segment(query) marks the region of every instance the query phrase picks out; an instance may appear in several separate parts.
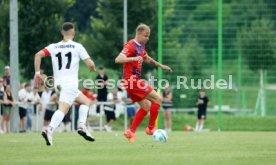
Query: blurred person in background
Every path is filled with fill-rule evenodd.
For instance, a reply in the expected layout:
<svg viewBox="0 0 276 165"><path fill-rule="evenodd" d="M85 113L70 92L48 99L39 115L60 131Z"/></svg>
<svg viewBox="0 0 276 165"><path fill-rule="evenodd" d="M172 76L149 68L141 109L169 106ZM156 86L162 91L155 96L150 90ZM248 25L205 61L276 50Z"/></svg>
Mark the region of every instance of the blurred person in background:
<svg viewBox="0 0 276 165"><path fill-rule="evenodd" d="M163 110L164 123L165 129L167 132L171 132L171 126L172 124L171 119L171 115L170 108L172 108L172 91L171 93L170 88L168 84L167 84L164 89L162 93L163 100L162 104Z"/></svg>
<svg viewBox="0 0 276 165"><path fill-rule="evenodd" d="M122 103L122 95L120 95L117 88L116 88L114 89L113 89L112 93L110 92L107 97L107 101L110 102L114 103L115 104L108 105L104 105L104 110L106 117L106 125L105 123L104 127L107 132L112 132L112 127L111 127L113 122L116 121L115 111L116 109L116 104L120 103L121 101Z"/></svg>
<svg viewBox="0 0 276 165"><path fill-rule="evenodd" d="M23 85L25 87L21 89L18 94L19 98L19 109L20 125L20 131L18 132L22 133L26 132L25 127L26 129L26 117L27 113L28 101L30 104L31 100L30 99L29 101L27 96L29 92L30 94L31 88L31 87L29 83L27 83Z"/></svg>
<svg viewBox="0 0 276 165"><path fill-rule="evenodd" d="M52 94L52 90L49 88L45 87L45 88L41 96L42 108L42 110L44 113L47 106L50 101L51 96Z"/></svg>
<svg viewBox="0 0 276 165"><path fill-rule="evenodd" d="M39 115L36 115L37 113L40 114L42 111L42 105L41 96L40 96L38 87L34 87L32 94L33 94L33 103L32 101L33 107L31 115L32 118L30 119L33 119L33 117L39 117ZM39 120L34 120L37 121Z"/></svg>
<svg viewBox="0 0 276 165"><path fill-rule="evenodd" d="M126 90L123 87L122 90L122 99L124 102L126 106L127 116L129 121L127 122L132 123L133 120L136 113L136 106L132 101L128 95Z"/></svg>
<svg viewBox="0 0 276 165"><path fill-rule="evenodd" d="M24 88L24 84L23 84L19 82L18 85L18 91L19 91Z"/></svg>
<svg viewBox="0 0 276 165"><path fill-rule="evenodd" d="M3 78L0 78L0 121L1 127L3 123L2 119L3 121L2 117L3 113L3 108L5 103L6 105L7 101L7 97L3 87L4 86L3 83L4 83ZM2 134L5 132L2 130L2 126L0 129L0 134Z"/></svg>
<svg viewBox="0 0 276 165"><path fill-rule="evenodd" d="M12 109L12 108L16 106L16 102L13 95L11 90L11 86L9 85L6 86L5 94L6 92L7 102L8 103L4 104L3 109L3 125L2 127L5 132L8 133L10 132L10 117Z"/></svg>
<svg viewBox="0 0 276 165"><path fill-rule="evenodd" d="M115 105L116 108L115 115L116 118L119 118L121 114L124 114L124 103L122 99L123 95L123 89L121 87L117 87L117 98L121 98L120 99Z"/></svg>
<svg viewBox="0 0 276 165"><path fill-rule="evenodd" d="M5 91L4 81L3 78L0 78L0 79L2 83L0 89L0 91Z"/></svg>
<svg viewBox="0 0 276 165"><path fill-rule="evenodd" d="M41 98L43 92L45 88L44 82L47 78L47 76L44 72L44 69L41 68L40 71L41 78L40 78L36 81L35 82L35 87L38 88L38 93Z"/></svg>
<svg viewBox="0 0 276 165"><path fill-rule="evenodd" d="M49 100L45 100L48 98L48 94L46 99L46 94L44 94L45 103L46 101L47 103L45 107L44 119L43 126L43 127L42 131L46 129L49 124L54 113L58 108L58 96L57 92L54 91L56 90L49 90L47 87L46 90L48 90L47 94L50 93L50 95Z"/></svg>
<svg viewBox="0 0 276 165"><path fill-rule="evenodd" d="M85 88L80 91L88 98L88 99L92 101L92 103L96 103L97 101L95 97L92 95L94 95L94 91L93 90L88 88ZM77 128L77 122L79 114L78 112L79 110L79 106L80 106L79 104L75 104L75 122L76 120L74 127L76 130ZM87 125L89 128L88 119L87 121Z"/></svg>
<svg viewBox="0 0 276 165"><path fill-rule="evenodd" d="M107 92L108 81L108 77L105 73L105 70L103 66L100 66L99 69L98 74L95 81L96 81L97 91L97 101L102 102L106 102L107 100L108 90ZM100 105L98 105L97 108L96 112L99 114L100 114Z"/></svg>
<svg viewBox="0 0 276 165"><path fill-rule="evenodd" d="M81 91L88 99L92 101L93 104L96 104L97 102L97 100L94 96L94 91L95 90L86 88ZM90 130L91 128L89 126L89 125L88 121L89 122L87 119L87 124L89 128ZM89 117L89 112L88 115ZM91 109L91 106L90 107Z"/></svg>
<svg viewBox="0 0 276 165"><path fill-rule="evenodd" d="M41 112L39 112L39 121L43 121L44 119L45 114L46 112L46 108L48 104L50 101L52 91L50 87L46 87L46 85L43 92L42 91L41 100ZM43 128L44 127L43 123L45 122L40 122L39 125L39 129Z"/></svg>
<svg viewBox="0 0 276 165"><path fill-rule="evenodd" d="M29 88L26 88L26 94L25 98L26 104L26 125L25 130L26 132L30 132L32 127L32 119L34 107L34 100L35 102L34 94L31 90L31 87L27 87ZM36 90L37 92L37 89Z"/></svg>
<svg viewBox="0 0 276 165"><path fill-rule="evenodd" d="M5 72L4 70L5 75L3 77L4 82L4 86L9 85L10 85L10 67L9 66L5 66Z"/></svg>
<svg viewBox="0 0 276 165"><path fill-rule="evenodd" d="M206 119L207 105L208 107L209 101L209 100L205 93L204 89L200 90L200 95L196 102L196 104L198 108L197 116L197 120L196 124L195 131L198 132L202 131L204 126L204 122Z"/></svg>

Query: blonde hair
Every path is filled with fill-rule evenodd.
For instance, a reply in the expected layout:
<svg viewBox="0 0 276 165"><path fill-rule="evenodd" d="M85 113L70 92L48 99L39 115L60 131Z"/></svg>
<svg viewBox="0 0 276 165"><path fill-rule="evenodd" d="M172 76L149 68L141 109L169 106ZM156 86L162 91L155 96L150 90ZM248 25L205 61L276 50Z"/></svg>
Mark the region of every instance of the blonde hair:
<svg viewBox="0 0 276 165"><path fill-rule="evenodd" d="M150 27L147 25L143 23L141 23L137 26L136 31L136 33L140 33L146 30L150 30Z"/></svg>

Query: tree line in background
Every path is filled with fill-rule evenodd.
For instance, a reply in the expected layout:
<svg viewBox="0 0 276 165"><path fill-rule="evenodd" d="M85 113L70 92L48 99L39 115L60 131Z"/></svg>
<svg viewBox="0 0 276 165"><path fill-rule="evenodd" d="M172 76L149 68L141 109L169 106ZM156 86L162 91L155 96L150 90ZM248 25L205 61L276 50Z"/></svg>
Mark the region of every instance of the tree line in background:
<svg viewBox="0 0 276 165"><path fill-rule="evenodd" d="M99 65L103 65L111 69L121 70L121 65L114 65L114 59L120 51L123 45L123 0L52 0L48 1L40 0L18 0L19 16L19 39L20 71L24 78L33 78L33 55L42 48L53 42L57 42L61 40L60 30L61 24L65 21L73 21L77 26L77 35L75 40L83 44L87 49L93 60ZM217 48L218 28L217 30L218 0L163 0L164 4L163 15L163 44L164 48L171 48L163 50L164 60L162 60L173 67L175 74L186 75L191 78L200 78L206 76L204 70L212 68L212 60L210 60L212 51ZM240 50L243 58L243 63L247 65L250 70L254 71L262 69L266 71L276 67L273 65L276 61L275 37L276 27L275 23L276 15L276 4L271 0L255 0L253 5L250 0L223 0L223 57L224 61L237 59ZM158 5L157 0L144 0L134 1L128 0L128 39L134 37L135 27L142 22L147 24L152 28L150 41L147 46L148 53L155 59L157 59L157 13ZM0 25L1 29L0 34L1 39L0 46L0 56L4 63L9 63L9 1L5 0L0 0ZM44 67L51 67L50 60L45 60ZM152 70L152 67L145 65L144 71ZM167 77L173 76L164 72L164 76Z"/></svg>
<svg viewBox="0 0 276 165"><path fill-rule="evenodd" d="M251 70L270 69L276 61L276 51L275 47L276 25L274 22L276 15L276 3L270 0L256 0L253 5L250 0L246 0L242 1L238 0L223 0L223 58L226 60L236 58L240 49L245 60ZM191 61L192 56L200 56L197 60L201 62L203 67L206 61L211 65L213 60L205 60L207 59L211 59L212 50L218 48L218 0L164 0L164 35L168 39L164 41L164 48L174 45L176 49L173 54L177 54L177 58L182 59L183 63L183 70L192 73L196 72L200 75L202 67L193 69L185 66L191 64L184 61ZM197 53L189 53L189 48L193 49ZM177 53L175 51L177 50L182 50ZM165 53L168 54L173 50ZM199 48L199 52L195 49Z"/></svg>
<svg viewBox="0 0 276 165"><path fill-rule="evenodd" d="M40 50L49 44L55 42L61 41L60 28L63 22L68 21L74 22L77 26L77 34L75 40L81 43L86 47L88 52L98 65L103 65L111 69L118 69L122 67L114 64L114 60L123 47L123 0L114 0L110 1L100 0L53 0L49 1L39 0L18 0L19 16L19 44L20 72L25 78L33 78L33 55ZM152 29L151 40L147 47L149 53L156 59L157 41L157 5L156 1L151 1L144 0L140 1L128 1L128 38L130 39L134 37L135 27L141 22L148 24ZM1 30L0 35L2 40L0 44L0 55L5 63L9 63L9 2L5 0L1 0L1 5L0 24ZM45 60L43 67L47 68L51 67L50 60Z"/></svg>
<svg viewBox="0 0 276 165"><path fill-rule="evenodd" d="M167 78L172 82L176 82L176 75L185 75L189 79L210 78L210 74L217 75L217 60L218 56L217 52L218 42L218 0L164 0L163 25L163 62L173 65L174 74L163 74ZM271 0L255 0L253 4L251 0L223 0L223 6L222 11L223 17L223 44L223 76L233 75L235 88L241 88L241 86L237 86L238 82L237 73L239 63L237 62L240 54L242 58L242 73L250 73L246 75L242 74L243 84L238 85L255 84L258 88L259 80L259 70L268 71L272 71L275 69L276 55L276 44L275 40L276 34L276 25L274 22L276 15L276 3ZM194 90L186 90L185 89L175 91L175 102L182 107L194 107L194 101L199 93ZM189 99L183 100L178 97L182 94L186 94ZM255 81L252 81L251 77L255 77ZM217 102L213 100L214 106ZM276 79L270 82L275 83ZM216 93L213 89L211 93Z"/></svg>
<svg viewBox="0 0 276 165"><path fill-rule="evenodd" d="M91 55L96 61L113 69L118 69L118 65L114 65L113 60L105 60L108 59L114 59L122 48L123 42L123 0L117 0L110 1L100 0L53 0L49 1L39 0L18 0L19 8L19 41L21 69L23 65L22 75L30 77L29 73L33 71L33 64L29 65L33 60L33 54L45 46L53 42L58 42L61 36L59 31L61 24L65 21L71 21L76 23L78 32L76 39L86 47ZM252 69L258 69L257 64L249 59L257 59L263 62L260 67L268 68L275 58L268 58L267 55L275 54L274 45L275 25L273 21L276 16L273 12L276 7L270 4L271 0L256 0L254 8L245 1L233 0L224 0L223 11L224 27L231 27L223 30L224 45L234 48L237 45L244 49L243 54L247 56L248 62ZM163 19L165 28L164 34L174 39L164 44L173 44L177 47L184 49L176 55L183 59L187 55L189 60L191 55L186 47L195 43L194 47L204 48L200 52L204 55L210 54L212 49L217 47L217 0L187 0L184 2L180 0L164 0L164 15ZM150 1L146 0L128 1L128 39L133 38L135 27L142 22L149 24L152 29L151 39L147 47L149 54L156 58L157 52L157 0ZM0 34L2 40L0 46L0 55L5 62L9 62L9 2L5 0L1 0L0 26L1 30ZM271 52L258 52L259 50L255 49L248 52L248 45L256 47L249 42L255 42L259 39L263 44L257 44L262 46L266 45ZM224 52L226 58L234 53ZM178 20L173 20L178 16L183 16ZM205 28L194 28L194 25ZM258 33L258 39L253 35ZM269 35L262 35L264 31ZM271 11L271 14L265 12Z"/></svg>

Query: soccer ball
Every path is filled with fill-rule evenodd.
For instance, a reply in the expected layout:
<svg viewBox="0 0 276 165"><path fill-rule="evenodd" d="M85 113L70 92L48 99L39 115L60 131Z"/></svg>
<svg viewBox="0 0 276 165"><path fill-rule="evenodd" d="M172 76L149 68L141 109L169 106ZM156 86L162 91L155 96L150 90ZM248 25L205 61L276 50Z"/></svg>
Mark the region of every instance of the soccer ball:
<svg viewBox="0 0 276 165"><path fill-rule="evenodd" d="M184 131L193 131L193 129L190 125L186 124L184 126Z"/></svg>
<svg viewBox="0 0 276 165"><path fill-rule="evenodd" d="M169 139L168 138L166 131L165 131L161 129L157 129L153 134L152 136L154 140L154 141L161 142L165 142Z"/></svg>

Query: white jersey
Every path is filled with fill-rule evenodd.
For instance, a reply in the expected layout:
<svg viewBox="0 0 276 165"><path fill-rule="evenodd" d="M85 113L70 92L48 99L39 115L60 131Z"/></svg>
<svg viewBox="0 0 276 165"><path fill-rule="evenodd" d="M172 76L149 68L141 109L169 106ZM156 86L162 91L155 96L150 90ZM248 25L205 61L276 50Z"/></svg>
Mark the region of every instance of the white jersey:
<svg viewBox="0 0 276 165"><path fill-rule="evenodd" d="M73 84L77 85L78 83L78 79L79 63L80 59L83 60L90 58L85 48L80 44L71 40L67 41L68 42L62 41L57 43L51 44L45 48L43 50L46 56L51 56L53 71L54 75L55 85L69 84Z"/></svg>

